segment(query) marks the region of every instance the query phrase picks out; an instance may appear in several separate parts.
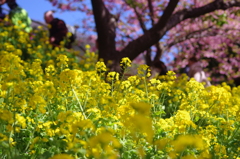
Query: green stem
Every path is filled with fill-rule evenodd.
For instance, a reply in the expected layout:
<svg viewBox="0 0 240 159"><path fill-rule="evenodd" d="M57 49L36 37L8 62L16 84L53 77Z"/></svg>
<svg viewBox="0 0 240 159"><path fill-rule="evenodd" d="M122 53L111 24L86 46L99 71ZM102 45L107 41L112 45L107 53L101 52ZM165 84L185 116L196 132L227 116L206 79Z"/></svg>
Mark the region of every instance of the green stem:
<svg viewBox="0 0 240 159"><path fill-rule="evenodd" d="M85 119L87 119L87 118L85 114L82 106L79 100L79 98L78 98L76 93L74 89L72 87L72 92L73 92L76 99L79 105Z"/></svg>
<svg viewBox="0 0 240 159"><path fill-rule="evenodd" d="M113 89L114 86L113 85L113 79L111 82L111 96L113 96L114 87Z"/></svg>
<svg viewBox="0 0 240 159"><path fill-rule="evenodd" d="M28 151L27 150L29 147L31 141L33 137L34 132L35 134L35 129L32 134L30 131L31 135L30 138L26 147L24 151Z"/></svg>
<svg viewBox="0 0 240 159"><path fill-rule="evenodd" d="M149 98L148 94L148 90L146 81L146 77L144 77L144 84L147 97L148 98Z"/></svg>
<svg viewBox="0 0 240 159"><path fill-rule="evenodd" d="M234 130L233 135L227 140L229 141L236 135L240 127L239 125L236 130L235 128L235 132Z"/></svg>

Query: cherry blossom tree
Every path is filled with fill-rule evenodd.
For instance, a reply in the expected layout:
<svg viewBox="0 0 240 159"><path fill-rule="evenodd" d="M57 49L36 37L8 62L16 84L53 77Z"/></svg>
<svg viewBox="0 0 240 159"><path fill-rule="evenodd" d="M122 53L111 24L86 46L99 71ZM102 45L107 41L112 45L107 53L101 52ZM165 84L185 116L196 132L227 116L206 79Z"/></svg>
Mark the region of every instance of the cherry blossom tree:
<svg viewBox="0 0 240 159"><path fill-rule="evenodd" d="M187 66L187 59L193 55L201 59L203 64L208 70L209 75L215 77L217 82L223 79L230 79L238 76L240 62L239 41L239 14L240 0L204 0L200 1L194 0L90 0L48 0L55 6L63 10L71 10L85 12L84 18L80 25L82 30L91 34L97 33L97 41L99 58L104 60L107 65L111 68L117 70L120 59L124 57L129 57L132 61L141 54L145 55L147 64L151 65L152 61L158 60L164 55L167 59L169 55L174 56L174 60L170 63L172 69L176 71Z"/></svg>
<svg viewBox="0 0 240 159"><path fill-rule="evenodd" d="M240 62L239 37L239 29L240 25L239 12L238 8L232 8L225 11L221 10L216 11L203 17L199 17L194 19L189 19L180 23L169 32L169 37L166 42L169 48L173 47L177 49L174 54L175 60L170 63L176 72L178 69L183 68L187 65L187 59L191 56L195 56L200 59L207 72L212 79L213 83L220 83L220 82L240 77L239 71L240 67ZM178 36L175 36L177 32Z"/></svg>

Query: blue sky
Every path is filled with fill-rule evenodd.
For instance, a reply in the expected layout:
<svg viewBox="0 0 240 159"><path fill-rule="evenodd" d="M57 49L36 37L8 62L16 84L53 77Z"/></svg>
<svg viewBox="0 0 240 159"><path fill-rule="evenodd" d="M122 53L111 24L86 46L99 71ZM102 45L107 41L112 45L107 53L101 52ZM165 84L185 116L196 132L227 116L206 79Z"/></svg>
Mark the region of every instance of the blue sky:
<svg viewBox="0 0 240 159"><path fill-rule="evenodd" d="M17 2L19 5L21 7L27 10L28 13L30 18L36 20L43 22L44 22L44 20L43 16L44 12L48 10L54 9L56 10L56 8L52 6L52 5L49 1L45 0L17 0ZM79 18L80 13L75 11L75 12L68 11L62 12L59 10L57 10L57 12L53 15L56 17L62 19L68 24L73 25L78 24L79 20L80 16ZM5 4L4 3L3 8L9 9L7 5Z"/></svg>

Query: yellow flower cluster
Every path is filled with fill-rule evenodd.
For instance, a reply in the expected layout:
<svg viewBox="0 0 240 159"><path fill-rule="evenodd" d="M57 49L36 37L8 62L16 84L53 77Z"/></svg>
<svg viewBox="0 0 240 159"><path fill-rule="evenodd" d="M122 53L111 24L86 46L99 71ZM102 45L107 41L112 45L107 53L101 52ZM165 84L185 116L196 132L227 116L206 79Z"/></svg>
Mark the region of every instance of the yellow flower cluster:
<svg viewBox="0 0 240 159"><path fill-rule="evenodd" d="M15 158L23 156L27 158L45 158L56 159L91 158L102 159L110 158L114 159L121 158L181 158L185 159L196 158L208 159L215 158L240 158L240 145L239 141L240 135L240 87L230 87L226 84L204 88L203 84L199 83L192 79L189 82L185 75L178 77L170 70L165 77L149 79L150 71L147 65L139 66L138 73L125 79L116 72L109 72L103 62L97 62L97 55L90 51L90 45L86 49L86 54L79 60L75 51L68 51L61 47L53 49L47 42L47 33L41 29L34 32L31 38L25 33L13 28L9 31L10 26L6 27L2 24L0 31L1 42L0 55L0 158ZM125 57L120 64L125 69L131 66L131 61Z"/></svg>

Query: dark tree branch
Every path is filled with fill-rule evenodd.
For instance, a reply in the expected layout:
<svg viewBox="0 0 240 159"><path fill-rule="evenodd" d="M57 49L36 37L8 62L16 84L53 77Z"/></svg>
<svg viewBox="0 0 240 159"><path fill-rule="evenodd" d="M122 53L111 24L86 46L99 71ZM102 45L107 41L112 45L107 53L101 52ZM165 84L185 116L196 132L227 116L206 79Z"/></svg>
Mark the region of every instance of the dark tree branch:
<svg viewBox="0 0 240 159"><path fill-rule="evenodd" d="M163 51L159 43L157 42L155 45L157 50L156 53L156 54L153 61L154 62L158 61L161 57L163 52ZM153 27L155 23L154 18L154 12L152 2L152 0L148 0L148 6L150 13L150 17L152 25Z"/></svg>
<svg viewBox="0 0 240 159"><path fill-rule="evenodd" d="M219 33L219 30L221 30L225 32L233 30L231 31L240 31L240 29L231 29L233 28L227 29L217 28L213 28L213 26L208 27L210 28L204 28L190 33L185 36L178 39L177 39L169 44L168 44L167 48L169 48L177 44L185 41L192 38L198 38L207 37L221 35L221 33ZM211 29L211 31L207 31L210 29ZM206 31L208 32L203 32Z"/></svg>
<svg viewBox="0 0 240 159"><path fill-rule="evenodd" d="M216 0L213 2L198 8L186 9L177 12L173 14L172 14L178 2L178 0L171 0L168 5L164 12L163 16L160 18L156 25L155 25L149 30L141 36L135 40L131 42L120 52L122 57L128 57L132 60L145 50L146 50L150 47L156 43L164 36L166 32L181 22L189 18L195 18L208 13L212 12L216 10L224 10L228 9L232 7L239 7L240 5L240 4L239 0L233 0L229 2L224 2L224 0Z"/></svg>
<svg viewBox="0 0 240 159"><path fill-rule="evenodd" d="M180 23L180 22L190 18L195 18L208 13L218 10L225 10L234 7L240 7L240 1L238 0L233 0L230 2L224 2L224 0L216 0L204 6L197 8L187 9L180 11L179 11L172 15L170 19L169 20L168 24L166 25L166 29L169 30L173 27Z"/></svg>
<svg viewBox="0 0 240 159"><path fill-rule="evenodd" d="M152 27L155 23L154 20L154 13L153 9L152 0L148 0L148 6L150 14L150 18L152 23Z"/></svg>
<svg viewBox="0 0 240 159"><path fill-rule="evenodd" d="M139 21L141 27L144 33L148 30L147 29L141 17L141 16L140 12L139 14L136 8L134 7L135 14L136 14ZM152 64L151 55L152 49L150 48L149 47L146 51L145 59L146 63L146 64L150 66Z"/></svg>
<svg viewBox="0 0 240 159"><path fill-rule="evenodd" d="M147 31L146 25L145 25L143 20L142 19L141 15L137 10L135 6L133 6L134 11L136 15L140 25L144 33ZM150 48L149 47L146 51L145 60L147 65L150 65L148 66L152 65L151 55L152 49Z"/></svg>
<svg viewBox="0 0 240 159"><path fill-rule="evenodd" d="M164 11L163 15L161 17L157 23L153 28L155 27L159 29L159 30L163 28L164 28L171 16L177 6L177 5L179 1L180 0L170 0L170 3L169 1L168 5Z"/></svg>
<svg viewBox="0 0 240 159"><path fill-rule="evenodd" d="M152 50L151 47L146 50L145 60L147 65L151 66L153 62L159 60L162 54L162 50L159 44L160 43L156 43L155 45L157 50L156 53L156 54L153 61L151 59L151 54ZM137 17L139 21L141 27L144 33L147 31L146 25L145 25L143 20L142 19L141 15L137 10L135 6L134 5L134 10ZM148 5L150 13L151 23L152 21L152 26L154 26L154 18L153 20L154 14L153 10L152 1L150 0L148 0Z"/></svg>
<svg viewBox="0 0 240 159"><path fill-rule="evenodd" d="M207 33L205 33L203 32L213 28L213 26L209 26L211 27L205 28L191 32L186 35L182 37L177 39L169 44L168 43L168 48L169 48L178 43L180 43L184 41L189 39L194 38L204 37L208 35L211 36L213 35L213 32Z"/></svg>
<svg viewBox="0 0 240 159"><path fill-rule="evenodd" d="M142 27L143 32L146 32L147 30L143 20L142 19L141 14L137 11L136 6L135 4L137 3L132 2L132 3L125 0L124 1L129 7L133 8L134 11L136 15L139 22L141 29Z"/></svg>
<svg viewBox="0 0 240 159"><path fill-rule="evenodd" d="M145 60L147 65L150 66L152 65L151 52L153 50L149 49L146 51Z"/></svg>
<svg viewBox="0 0 240 159"><path fill-rule="evenodd" d="M164 34L165 33L163 29L167 23L173 12L176 7L179 0L171 0L165 10L162 16L159 20L157 24L155 25L149 30L141 36L135 40L131 42L120 52L122 57L128 57L132 60L138 56L141 53L149 48L154 44L158 42L159 40ZM138 46L141 45L143 46Z"/></svg>
<svg viewBox="0 0 240 159"><path fill-rule="evenodd" d="M159 60L160 60L161 56L162 56L163 50L160 44L161 43L159 43L155 44L155 45L157 49L156 54L154 58L153 62L155 62Z"/></svg>
<svg viewBox="0 0 240 159"><path fill-rule="evenodd" d="M139 21L139 23L144 33L147 31L146 27L141 17L141 14L137 11L136 7L134 7L134 11Z"/></svg>

